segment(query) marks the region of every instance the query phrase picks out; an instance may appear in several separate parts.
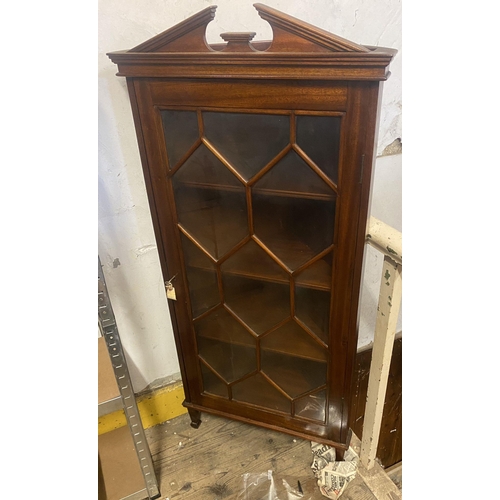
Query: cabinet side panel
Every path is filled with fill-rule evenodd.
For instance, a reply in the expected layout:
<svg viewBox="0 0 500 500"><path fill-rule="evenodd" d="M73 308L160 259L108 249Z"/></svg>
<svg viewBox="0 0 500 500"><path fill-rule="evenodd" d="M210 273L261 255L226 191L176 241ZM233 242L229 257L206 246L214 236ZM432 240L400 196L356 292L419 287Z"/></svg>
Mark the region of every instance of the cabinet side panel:
<svg viewBox="0 0 500 500"><path fill-rule="evenodd" d="M379 82L354 82L349 85L348 94L348 107L343 139L343 163L345 168L341 168L341 178L339 182L342 200L339 218L339 249L336 261L338 284L345 292L340 300L336 300L333 306L334 330L340 334L335 336L336 349L343 353L343 360L337 359L334 378L339 384L331 388L331 398L342 403L342 411L339 441L346 442L348 435L348 413L351 397L350 390L357 345L357 320L367 219L373 166L379 92Z"/></svg>
<svg viewBox="0 0 500 500"><path fill-rule="evenodd" d="M160 263L163 275L168 274L165 264L164 258L162 258L165 254L163 243L160 234L160 227L154 197L153 186L150 173L148 160L146 152L145 143L140 115L139 108L135 86L135 80L132 78L127 78L127 84L134 122L141 161L145 183L152 220L155 236L160 257Z"/></svg>

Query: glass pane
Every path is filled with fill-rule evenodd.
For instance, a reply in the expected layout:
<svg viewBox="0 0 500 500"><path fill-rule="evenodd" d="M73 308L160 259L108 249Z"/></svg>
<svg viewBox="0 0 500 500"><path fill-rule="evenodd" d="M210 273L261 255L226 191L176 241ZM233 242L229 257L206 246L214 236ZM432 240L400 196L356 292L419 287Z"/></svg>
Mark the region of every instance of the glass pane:
<svg viewBox="0 0 500 500"><path fill-rule="evenodd" d="M283 353L302 358L310 359L318 361L327 361L328 357L328 353L326 349L316 341L294 321L290 321L276 330L266 335L261 341L261 349L266 351Z"/></svg>
<svg viewBox="0 0 500 500"><path fill-rule="evenodd" d="M256 348L248 346L232 344L202 337L198 337L198 351L201 358L222 378L229 383L234 381L256 370Z"/></svg>
<svg viewBox="0 0 500 500"><path fill-rule="evenodd" d="M290 132L289 119L288 115L276 115L206 112L203 115L204 127L204 134L209 141L228 162L247 180L257 173L288 145Z"/></svg>
<svg viewBox="0 0 500 500"><path fill-rule="evenodd" d="M204 363L200 363L201 367L202 376L204 392L211 394L220 396L228 398L228 394L227 385L213 373L210 369L206 367Z"/></svg>
<svg viewBox="0 0 500 500"><path fill-rule="evenodd" d="M332 258L333 252L331 252L307 267L295 276L295 283L298 285L323 290L331 290L332 266Z"/></svg>
<svg viewBox="0 0 500 500"><path fill-rule="evenodd" d="M333 198L334 192L308 165L295 151L291 151L275 165L254 185L253 192L260 194L268 192L278 194L305 197L309 194L314 196L323 195L326 199Z"/></svg>
<svg viewBox="0 0 500 500"><path fill-rule="evenodd" d="M340 142L340 127L341 117L319 116L297 116L297 143L300 147L333 182L338 183L338 166Z"/></svg>
<svg viewBox="0 0 500 500"><path fill-rule="evenodd" d="M227 275L223 273L224 300L227 305L255 334L259 335L270 329L283 320L290 316L290 296L289 285L285 285L235 276Z"/></svg>
<svg viewBox="0 0 500 500"><path fill-rule="evenodd" d="M297 143L310 159L304 159L304 153L290 151L251 186L252 214L248 214L246 187L210 149L202 143L187 157L199 139L198 115L191 111L163 111L162 116L169 164L178 168L171 176L185 262L204 393L227 398L291 415L291 399L295 398L295 416L323 422L325 417L326 394L324 390L329 359L328 343L333 251L312 263L313 259L333 245L337 193L310 167L311 161L336 183L338 175L339 117L297 116ZM218 153L246 179L250 180L290 144L290 115L203 112L204 135ZM292 319L290 273L305 265L304 269L294 276L295 317ZM259 243L250 238L252 231ZM209 310L209 315L197 319Z"/></svg>
<svg viewBox="0 0 500 500"><path fill-rule="evenodd" d="M285 197L261 195L253 194L254 226L256 236L286 265L293 271L310 260L316 255L330 246L333 242L335 214L335 204L334 197L330 200L296 199Z"/></svg>
<svg viewBox="0 0 500 500"><path fill-rule="evenodd" d="M263 372L289 395L295 397L320 387L326 384L326 378L327 362L319 362L278 353L267 351L263 349L261 355L261 364Z"/></svg>
<svg viewBox="0 0 500 500"><path fill-rule="evenodd" d="M185 261L187 277L193 317L195 318L216 305L220 302L220 298L216 268L212 261L184 235L181 235L181 239Z"/></svg>
<svg viewBox="0 0 500 500"><path fill-rule="evenodd" d="M189 158L184 164L173 176L173 184L176 203L178 220L182 227L211 255L216 259L224 255L248 234L248 221L245 188L235 177L203 144Z"/></svg>
<svg viewBox="0 0 500 500"><path fill-rule="evenodd" d="M223 308L219 308L203 318L194 322L195 331L199 337L203 337L224 342L248 346L255 347L256 343L255 338L235 319Z"/></svg>
<svg viewBox="0 0 500 500"><path fill-rule="evenodd" d="M199 136L197 113L193 111L162 110L161 113L168 158L170 168L174 167L196 142Z"/></svg>
<svg viewBox="0 0 500 500"><path fill-rule="evenodd" d="M238 401L247 402L259 406L282 412L291 413L291 402L265 379L261 374L257 374L249 378L232 386L232 391L233 399Z"/></svg>
<svg viewBox="0 0 500 500"><path fill-rule="evenodd" d="M244 187L234 174L202 143L189 157L184 163L182 167L173 175L177 184L181 183L190 185L217 188L221 187L226 188L234 187L234 190L244 190Z"/></svg>
<svg viewBox="0 0 500 500"><path fill-rule="evenodd" d="M329 342L329 334L330 293L302 287L296 285L295 292L295 316L313 333L327 345Z"/></svg>
<svg viewBox="0 0 500 500"><path fill-rule="evenodd" d="M258 244L251 240L238 250L221 265L222 275L232 275L252 277L275 282L283 283L289 285L289 276Z"/></svg>
<svg viewBox="0 0 500 500"><path fill-rule="evenodd" d="M325 421L326 411L326 394L325 389L316 393L310 394L296 400L295 403L295 416L317 420L323 422Z"/></svg>
<svg viewBox="0 0 500 500"><path fill-rule="evenodd" d="M199 354L209 366L227 381L231 382L251 372L256 370L256 342L254 337L223 308L220 308L194 323L196 333Z"/></svg>

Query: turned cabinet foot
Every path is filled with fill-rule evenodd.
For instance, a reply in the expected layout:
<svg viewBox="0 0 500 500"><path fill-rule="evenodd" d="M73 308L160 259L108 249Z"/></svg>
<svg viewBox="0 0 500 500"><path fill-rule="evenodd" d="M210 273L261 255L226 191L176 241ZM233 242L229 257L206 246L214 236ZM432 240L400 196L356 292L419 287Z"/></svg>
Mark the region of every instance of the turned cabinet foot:
<svg viewBox="0 0 500 500"><path fill-rule="evenodd" d="M195 428L195 429L199 428L199 427L201 423L201 412L197 410L189 408L188 410L189 416L190 414L191 424L190 422L191 427Z"/></svg>
<svg viewBox="0 0 500 500"><path fill-rule="evenodd" d="M338 461L343 461L344 459L345 451L347 450L336 448L335 453L336 451L336 456L335 460Z"/></svg>

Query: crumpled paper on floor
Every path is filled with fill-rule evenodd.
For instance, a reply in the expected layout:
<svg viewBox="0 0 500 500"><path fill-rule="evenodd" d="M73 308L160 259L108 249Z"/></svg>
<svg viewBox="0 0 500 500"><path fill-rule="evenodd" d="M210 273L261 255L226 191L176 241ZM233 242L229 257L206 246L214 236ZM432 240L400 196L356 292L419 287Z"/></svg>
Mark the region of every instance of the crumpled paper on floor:
<svg viewBox="0 0 500 500"><path fill-rule="evenodd" d="M327 445L311 442L311 450L314 456L311 467L315 476L318 480L317 483L322 495L330 499L337 500L343 492L350 481L355 478L359 460L358 456L350 446L344 455L344 461L335 461L336 456L335 449Z"/></svg>

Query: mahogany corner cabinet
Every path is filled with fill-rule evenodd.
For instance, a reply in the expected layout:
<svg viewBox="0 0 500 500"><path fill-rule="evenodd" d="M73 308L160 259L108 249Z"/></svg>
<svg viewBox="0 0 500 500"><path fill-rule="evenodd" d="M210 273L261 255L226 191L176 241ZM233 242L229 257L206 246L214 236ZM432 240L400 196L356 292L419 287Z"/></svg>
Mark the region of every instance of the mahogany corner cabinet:
<svg viewBox="0 0 500 500"><path fill-rule="evenodd" d="M252 41L255 33L222 33L224 43L208 44L205 37L206 25L214 18L216 7L211 6L130 50L108 54L127 81L147 191L183 379L187 407L194 427L200 424L201 412L216 414L334 446L341 458L350 443L349 420L350 390L357 343L357 317L381 83L389 77L388 66L396 50L359 45L266 6L254 4L261 18L271 23L273 41Z"/></svg>

